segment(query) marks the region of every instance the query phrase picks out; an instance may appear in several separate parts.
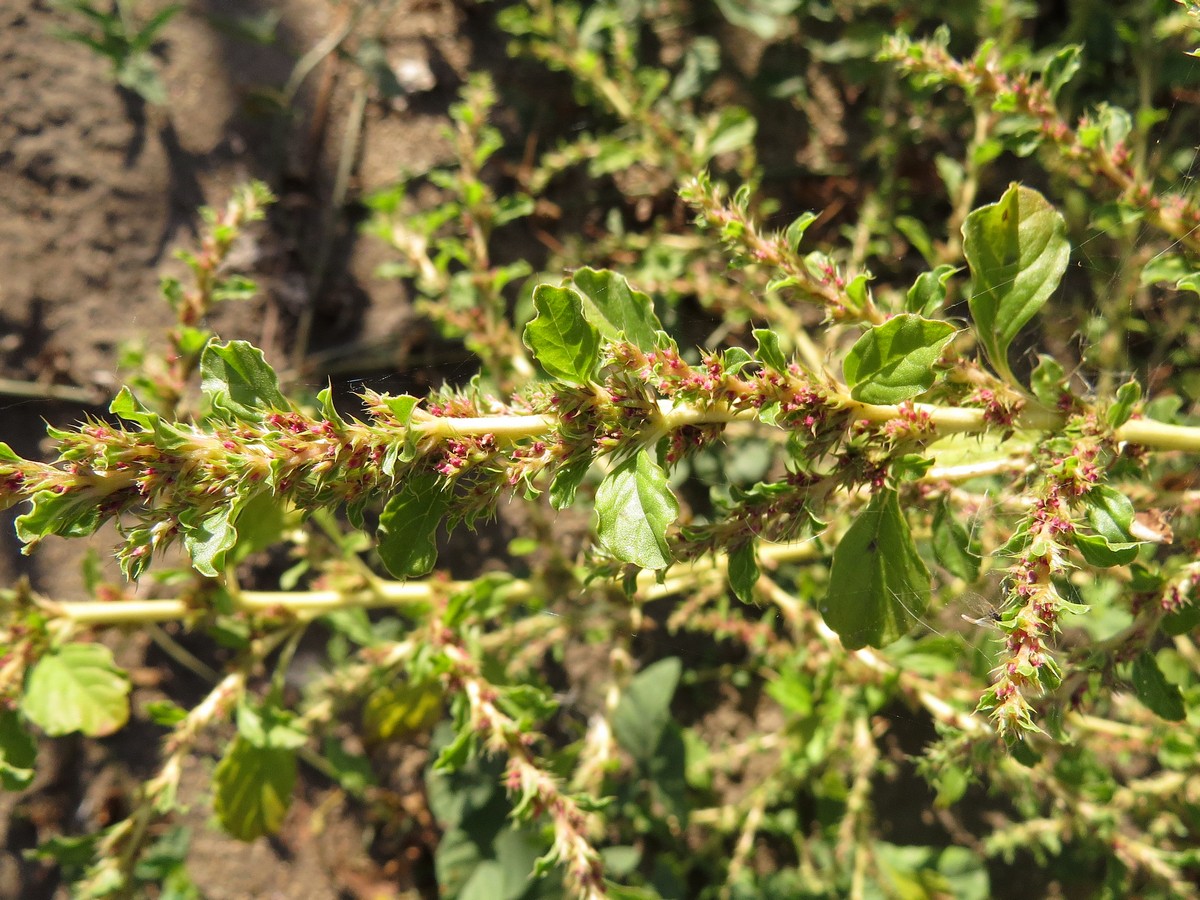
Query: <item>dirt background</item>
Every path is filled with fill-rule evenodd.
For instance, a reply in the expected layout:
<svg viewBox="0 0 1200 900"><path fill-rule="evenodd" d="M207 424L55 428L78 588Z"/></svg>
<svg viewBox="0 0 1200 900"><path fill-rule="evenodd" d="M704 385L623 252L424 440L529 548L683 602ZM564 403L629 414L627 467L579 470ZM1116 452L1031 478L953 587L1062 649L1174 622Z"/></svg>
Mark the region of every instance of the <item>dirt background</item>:
<svg viewBox="0 0 1200 900"><path fill-rule="evenodd" d="M473 5L431 0L388 2L191 0L164 30L155 50L170 101L157 109L113 85L108 61L54 33L82 23L46 2L7 0L0 4L0 378L21 382L0 389L0 438L25 457L44 458L45 423L71 425L85 412L100 414L122 379L116 363L121 345L134 340L159 348L172 315L156 289L163 272L183 272L172 253L195 238L201 204L224 205L233 187L252 177L267 181L280 200L238 262L259 280L262 295L249 303L223 304L209 324L223 339L250 339L296 382L318 385L350 359L359 378L381 377L426 340L399 282L378 280L373 271L390 256L383 244L357 234L363 211L356 199L395 180L402 167L419 172L450 158L440 129L470 67L504 67L504 43ZM375 835L373 847L339 793L318 778L303 776L281 835L247 845L220 836L204 803L194 805L184 823L193 829L189 871L206 898L414 897L414 885L428 884L418 822L406 839ZM49 836L100 827L125 815L125 792L152 773L161 729L129 727L107 742L59 741L44 747L34 788L0 799L0 898L65 897L54 870L20 855ZM352 100L366 75L338 52L323 57L290 99L282 95L302 56L348 24L354 24L352 43L366 36L379 42L403 92L384 102L372 99L356 126ZM0 518L0 585L26 575L44 595L69 600L84 598L78 542L48 540L33 557L20 556L9 511ZM158 695L203 695L201 680L158 664L144 640L128 635L117 650L139 685L134 706ZM277 16L272 43L257 44L233 33L230 24ZM423 758L392 760L400 783L417 781ZM206 784L214 754L186 774L194 791ZM131 5L144 20L165 3L145 0ZM336 190L339 164L352 173L343 196ZM113 536L101 534L95 546L107 551Z"/></svg>

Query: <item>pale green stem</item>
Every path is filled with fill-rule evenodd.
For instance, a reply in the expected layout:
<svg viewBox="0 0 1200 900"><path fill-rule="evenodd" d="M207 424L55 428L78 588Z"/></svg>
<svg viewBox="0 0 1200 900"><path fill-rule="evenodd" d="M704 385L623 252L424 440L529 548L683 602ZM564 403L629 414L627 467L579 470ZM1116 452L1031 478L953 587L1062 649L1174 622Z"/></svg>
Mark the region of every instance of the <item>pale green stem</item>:
<svg viewBox="0 0 1200 900"><path fill-rule="evenodd" d="M461 418L442 417L414 423L412 429L422 434L439 437L462 437L491 434L497 438L518 439L544 435L553 430L556 421L553 417L542 415L529 415L521 416L504 415L487 417Z"/></svg>
<svg viewBox="0 0 1200 900"><path fill-rule="evenodd" d="M1194 451L1200 450L1200 427L1172 425L1148 419L1139 419L1130 421L1116 430L1115 436L1117 440L1156 449Z"/></svg>
<svg viewBox="0 0 1200 900"><path fill-rule="evenodd" d="M976 408L946 407L919 403L908 406L868 404L844 398L839 402L858 419L879 423L916 415L928 415L935 432L940 435L981 432L997 426L987 422L985 410ZM491 434L498 438L515 439L545 435L554 429L555 418L545 415L437 418L413 424L414 430L427 435L454 437ZM1173 425L1147 419L1131 420L1115 431L1117 441L1133 443L1153 449L1200 451L1200 427ZM669 430L690 425L719 424L740 421L753 421L757 414L752 410L735 411L725 406L701 408L659 401L661 419L657 427ZM1065 416L1036 406L1017 412L1012 421L1013 428L1041 431L1057 431L1065 425Z"/></svg>
<svg viewBox="0 0 1200 900"><path fill-rule="evenodd" d="M277 612L302 618L311 618L341 609L353 608L408 607L419 611L433 602L436 597L450 595L469 587L471 582L410 581L398 582L381 580L369 590L348 591L328 590L304 591L237 591L232 594L237 609L260 614ZM202 610L180 599L155 600L83 601L40 601L46 610L80 627L168 621L183 619ZM714 560L703 559L677 567L664 585L658 585L656 573L645 570L639 577L639 590L645 590L651 599L690 589L699 575L723 570L727 560L721 556ZM763 544L757 553L761 562L768 564L812 558L818 551L811 541L789 544ZM513 580L499 589L508 602L517 602L532 596L534 588L529 581Z"/></svg>

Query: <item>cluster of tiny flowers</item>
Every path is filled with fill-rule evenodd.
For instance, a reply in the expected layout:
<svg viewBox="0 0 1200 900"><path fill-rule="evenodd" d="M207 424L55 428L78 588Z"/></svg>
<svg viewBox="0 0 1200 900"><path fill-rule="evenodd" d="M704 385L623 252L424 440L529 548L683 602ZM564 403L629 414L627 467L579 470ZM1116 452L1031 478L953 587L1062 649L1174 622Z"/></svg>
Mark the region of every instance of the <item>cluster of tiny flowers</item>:
<svg viewBox="0 0 1200 900"><path fill-rule="evenodd" d="M1045 483L1027 518L1028 542L1010 572L1010 597L1017 608L1004 616L1005 658L997 670L997 679L980 707L990 709L1002 732L1019 734L1034 729L1027 693L1039 693L1057 686L1062 675L1046 644L1058 632L1065 602L1052 579L1067 569L1066 554L1075 532L1071 503L1091 490L1102 476L1098 458L1103 446L1092 421L1080 420L1071 425L1080 434L1069 454L1053 456L1044 465Z"/></svg>
<svg viewBox="0 0 1200 900"><path fill-rule="evenodd" d="M936 426L930 413L924 410L918 410L910 400L900 404L898 408L898 415L885 423L882 430L884 435L896 443L907 440L924 438L935 434Z"/></svg>
<svg viewBox="0 0 1200 900"><path fill-rule="evenodd" d="M974 392L967 401L968 405L982 406L985 422L996 427L1006 429L1012 427L1018 414L1024 406L1023 399L1015 395L999 393L991 388L980 388Z"/></svg>

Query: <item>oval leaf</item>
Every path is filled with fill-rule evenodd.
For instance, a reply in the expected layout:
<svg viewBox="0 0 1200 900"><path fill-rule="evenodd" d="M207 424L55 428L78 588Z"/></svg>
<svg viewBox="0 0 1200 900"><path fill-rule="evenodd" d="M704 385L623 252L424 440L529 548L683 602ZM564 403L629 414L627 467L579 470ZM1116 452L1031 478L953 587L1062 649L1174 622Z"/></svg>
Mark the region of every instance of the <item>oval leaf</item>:
<svg viewBox="0 0 1200 900"><path fill-rule="evenodd" d="M201 387L214 410L226 413L239 420L256 422L261 421L263 413L270 410L289 410L290 405L280 392L276 374L266 361L262 351L245 341L231 341L225 344L209 343L203 351L200 367L202 379Z"/></svg>
<svg viewBox="0 0 1200 900"><path fill-rule="evenodd" d="M559 380L582 385L590 380L599 358L599 332L584 316L582 301L579 294L570 288L541 284L533 291L533 302L537 315L524 329L524 342L547 373Z"/></svg>
<svg viewBox="0 0 1200 900"><path fill-rule="evenodd" d="M833 555L828 593L820 608L824 621L838 634L847 650L867 646L882 647L902 637L919 619L928 605L930 597L930 575L915 546L894 490L883 490L874 495L865 511L855 520L838 545Z"/></svg>
<svg viewBox="0 0 1200 900"><path fill-rule="evenodd" d="M1158 716L1168 721L1181 721L1185 718L1186 712L1182 695L1178 686L1168 681L1159 667L1155 656L1148 652L1144 652L1134 660L1132 671L1132 680L1136 695L1140 702Z"/></svg>
<svg viewBox="0 0 1200 900"><path fill-rule="evenodd" d="M578 489L589 471L594 454L589 450L578 452L569 459L555 474L550 486L549 495L551 506L557 510L565 509L573 504Z"/></svg>
<svg viewBox="0 0 1200 900"><path fill-rule="evenodd" d="M128 721L130 681L115 665L111 651L99 643L71 643L58 648L40 659L29 675L21 705L22 712L50 736L58 736L77 731L92 737L111 735Z"/></svg>
<svg viewBox="0 0 1200 900"><path fill-rule="evenodd" d="M906 312L928 316L933 315L944 303L947 293L946 282L960 269L948 264L938 265L932 272L922 273L907 293L906 304Z"/></svg>
<svg viewBox="0 0 1200 900"><path fill-rule="evenodd" d="M1082 499L1087 508L1089 524L1110 542L1126 542L1134 540L1129 531L1134 519L1134 508L1132 502L1121 492L1106 485L1098 485L1086 493Z"/></svg>
<svg viewBox="0 0 1200 900"><path fill-rule="evenodd" d="M969 214L963 226L964 250L973 278L972 292L969 305L979 339L996 370L1011 381L1012 377L1007 360L1008 347L1021 328L1037 313L1057 287L1065 270L1070 252L1064 219L1038 191L1013 184L998 203L980 208Z"/></svg>
<svg viewBox="0 0 1200 900"><path fill-rule="evenodd" d="M932 526L932 545L937 562L952 574L971 584L979 577L980 558L967 529L954 518L945 497L943 497L935 510Z"/></svg>
<svg viewBox="0 0 1200 900"><path fill-rule="evenodd" d="M730 586L735 596L744 603L750 604L754 602L754 591L759 580L761 573L757 563L755 542L751 540L728 553L727 575Z"/></svg>
<svg viewBox="0 0 1200 900"><path fill-rule="evenodd" d="M912 314L902 314L866 331L852 347L843 364L843 373L853 398L862 402L878 404L895 404L919 395L929 389L936 379L935 365L955 332L954 327L946 322L926 319Z"/></svg>
<svg viewBox="0 0 1200 900"><path fill-rule="evenodd" d="M649 666L635 676L624 691L613 715L612 726L617 741L639 761L646 762L653 759L664 730L671 719L670 706L683 668L678 657L669 657Z"/></svg>
<svg viewBox="0 0 1200 900"><path fill-rule="evenodd" d="M214 809L221 824L230 835L243 841L251 841L259 837L275 833L279 829L289 805L296 775L296 758L293 750L257 747L239 734L229 745L214 772Z"/></svg>
<svg viewBox="0 0 1200 900"><path fill-rule="evenodd" d="M435 535L437 527L445 515L451 499L451 492L441 484L440 479L431 473L413 475L403 483L399 492L390 498L381 514L378 529L378 553L388 571L397 578L421 576L432 570L437 558Z"/></svg>
<svg viewBox="0 0 1200 900"><path fill-rule="evenodd" d="M231 504L218 507L205 513L195 509L186 510L179 518L184 545L197 572L208 577L217 577L224 566L226 552L235 545L238 535L234 522L242 503L238 500Z"/></svg>
<svg viewBox="0 0 1200 900"><path fill-rule="evenodd" d="M778 334L768 329L753 329L753 336L757 343L756 358L766 366L784 374L788 373L788 360L780 348Z"/></svg>
<svg viewBox="0 0 1200 900"><path fill-rule="evenodd" d="M101 523L98 505L94 496L86 492L58 494L50 490L36 492L31 499L31 509L15 520L16 533L23 543L35 544L41 537L52 534L68 537L82 537L94 533Z"/></svg>
<svg viewBox="0 0 1200 900"><path fill-rule="evenodd" d="M651 298L646 294L632 289L624 277L609 270L595 270L584 266L571 277L582 298L583 314L602 336L611 340L623 339L648 352L655 350L655 335L663 327L654 312Z"/></svg>
<svg viewBox="0 0 1200 900"><path fill-rule="evenodd" d="M1128 531L1133 522L1134 510L1132 504L1122 493L1106 485L1097 485L1081 498L1087 509L1088 522L1095 531L1095 536L1077 533L1073 536L1076 547L1090 565L1101 567L1127 565L1137 557L1139 545Z"/></svg>
<svg viewBox="0 0 1200 900"><path fill-rule="evenodd" d="M672 559L665 532L678 516L680 506L668 486L666 472L650 459L646 450L642 451L614 469L599 486L596 496L597 534L599 542L604 549L619 560L649 569L661 569L669 565Z"/></svg>

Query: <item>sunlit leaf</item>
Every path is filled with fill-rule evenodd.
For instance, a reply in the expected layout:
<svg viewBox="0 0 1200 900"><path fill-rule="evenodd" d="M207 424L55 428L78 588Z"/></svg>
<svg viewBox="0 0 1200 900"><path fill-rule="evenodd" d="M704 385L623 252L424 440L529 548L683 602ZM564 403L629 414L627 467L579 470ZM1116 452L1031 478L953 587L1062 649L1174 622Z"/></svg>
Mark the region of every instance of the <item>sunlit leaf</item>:
<svg viewBox="0 0 1200 900"><path fill-rule="evenodd" d="M277 832L289 807L296 776L296 759L294 751L289 749L258 747L239 734L229 743L221 760L214 771L214 809L221 824L231 836L247 842Z"/></svg>
<svg viewBox="0 0 1200 900"><path fill-rule="evenodd" d="M434 473L422 473L411 476L403 482L398 492L389 499L380 517L377 552L389 572L397 578L422 576L432 570L437 558L435 538L437 528L449 508L451 493Z"/></svg>
<svg viewBox="0 0 1200 900"><path fill-rule="evenodd" d="M882 647L902 637L924 613L930 598L930 575L914 544L895 490L879 490L847 531L835 549L830 572L828 593L821 605L821 613L829 627L837 633L848 650L868 646Z"/></svg>
<svg viewBox="0 0 1200 900"><path fill-rule="evenodd" d="M289 410L290 405L280 392L276 374L266 361L262 351L245 341L231 341L225 344L213 342L206 346L201 358L201 387L215 411L225 413L239 420L251 422L261 421L265 412L272 410Z"/></svg>
<svg viewBox="0 0 1200 900"><path fill-rule="evenodd" d="M47 734L57 736L77 731L92 737L106 736L120 729L129 718L129 679L115 664L112 653L106 646L94 643L70 643L53 650L40 659L29 674L20 710Z"/></svg>
<svg viewBox="0 0 1200 900"><path fill-rule="evenodd" d="M910 314L900 314L878 326L870 327L856 342L843 360L843 373L854 399L872 404L895 404L919 395L929 389L936 379L935 365L956 329L947 322L926 319Z"/></svg>
<svg viewBox="0 0 1200 900"><path fill-rule="evenodd" d="M525 328L524 341L542 367L554 378L576 384L586 384L592 377L599 358L599 332L584 316L582 300L579 294L571 288L541 284L533 292L533 302L537 315Z"/></svg>
<svg viewBox="0 0 1200 900"><path fill-rule="evenodd" d="M963 226L964 250L973 279L969 304L977 335L996 370L1012 381L1007 356L1008 348L1019 331L1043 306L1058 286L1066 267L1070 253L1064 218L1035 190L1014 184L1008 189L999 202L982 207L969 214Z"/></svg>
<svg viewBox="0 0 1200 900"><path fill-rule="evenodd" d="M668 486L666 472L649 457L648 451L642 450L609 473L597 490L595 508L597 520L597 537L602 547L619 560L649 569L662 569L671 563L672 557L666 537L667 529L678 516L680 506Z"/></svg>

